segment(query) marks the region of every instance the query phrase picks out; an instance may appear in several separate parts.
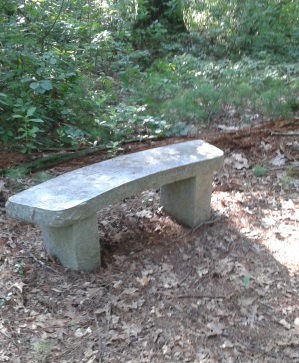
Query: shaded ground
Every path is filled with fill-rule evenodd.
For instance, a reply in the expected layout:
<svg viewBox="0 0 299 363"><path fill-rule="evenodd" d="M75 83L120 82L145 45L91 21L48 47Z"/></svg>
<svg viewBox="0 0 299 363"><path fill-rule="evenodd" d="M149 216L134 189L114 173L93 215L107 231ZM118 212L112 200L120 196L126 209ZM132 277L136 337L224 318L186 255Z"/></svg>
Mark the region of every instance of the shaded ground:
<svg viewBox="0 0 299 363"><path fill-rule="evenodd" d="M39 228L7 217L4 208L6 198L22 188L32 185L46 175L33 175L19 179L1 181L0 238L0 362L128 362L208 362L299 362L299 194L299 151L298 120L273 122L251 132L236 130L231 133L217 131L202 133L200 137L224 149L226 156L224 168L215 178L212 199L212 215L210 221L191 230L176 223L159 206L159 193L155 190L145 191L99 212L99 234L102 246L103 266L100 270L89 274L66 270L44 252ZM107 155L103 154L76 160L49 170L50 174L56 175L92 162L101 160ZM177 141L165 140L160 142L126 145L125 152Z"/></svg>

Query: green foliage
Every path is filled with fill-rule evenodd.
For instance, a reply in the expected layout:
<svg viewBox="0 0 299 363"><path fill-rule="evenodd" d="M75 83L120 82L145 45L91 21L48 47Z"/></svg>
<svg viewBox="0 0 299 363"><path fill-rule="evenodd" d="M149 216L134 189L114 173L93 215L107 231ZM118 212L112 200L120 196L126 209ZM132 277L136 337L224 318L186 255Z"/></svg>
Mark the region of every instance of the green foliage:
<svg viewBox="0 0 299 363"><path fill-rule="evenodd" d="M281 184L283 189L288 190L293 186L299 185L298 184L298 170L295 168L291 166L287 168L286 173L282 176L281 180Z"/></svg>
<svg viewBox="0 0 299 363"><path fill-rule="evenodd" d="M45 356L50 353L53 348L53 345L51 341L43 341L39 340L41 341L34 341L36 342L32 343L32 347L35 353L39 356Z"/></svg>
<svg viewBox="0 0 299 363"><path fill-rule="evenodd" d="M96 120L98 123L101 130L102 139L106 142L109 140L118 141L131 137L147 138L152 135L158 137L164 135L165 131L168 127L167 122L163 118L148 116L146 113L146 105L142 105L121 103L114 107L108 107L107 112L102 115L102 120Z"/></svg>
<svg viewBox="0 0 299 363"><path fill-rule="evenodd" d="M258 164L258 165L255 166L254 171L254 175L258 177L262 177L266 175L267 173L267 169L263 166Z"/></svg>
<svg viewBox="0 0 299 363"><path fill-rule="evenodd" d="M246 289L247 288L249 287L249 276L244 276L243 281L243 283Z"/></svg>
<svg viewBox="0 0 299 363"><path fill-rule="evenodd" d="M73 2L25 2L21 5L16 1L7 8L0 9L0 17L2 21L0 25L0 39L4 51L0 53L0 81L2 85L0 100L2 114L1 119L0 136L4 142L16 140L23 145L22 151L26 152L43 144L45 139L58 143L76 145L89 135L90 128L96 128L95 117L94 113L100 110L99 104L108 99L110 95L105 95L105 85L100 96L101 90L95 92L95 86L88 90L84 83L88 76L98 78L99 70L107 68L108 63L119 61L122 53L126 51L125 44L126 33L118 34L119 41L115 42L111 31L106 31L107 26L112 30L112 24L119 15L117 12L112 20L109 15L114 14L115 9L110 9L106 12L94 1L85 2L77 0ZM107 77L102 72L101 79Z"/></svg>
<svg viewBox="0 0 299 363"><path fill-rule="evenodd" d="M283 1L210 1L200 2L192 0L139 1L125 0L110 2L93 0L55 1L25 1L10 0L0 7L0 141L20 147L23 152L29 152L35 148L92 145L96 143L118 142L126 138L139 137L167 136L175 134L186 135L193 126L201 126L227 109L233 110L245 121L253 114L269 116L290 116L299 111L298 52L299 25L298 21L299 3L293 0ZM179 28L169 27L175 19L184 19ZM185 30L185 23L189 32L179 33Z"/></svg>
<svg viewBox="0 0 299 363"><path fill-rule="evenodd" d="M288 175L284 175L281 180L281 184L283 189L288 190L290 189L293 183L291 182L293 182L293 178Z"/></svg>
<svg viewBox="0 0 299 363"><path fill-rule="evenodd" d="M14 138L17 140L24 140L22 151L24 153L31 149L33 145L33 141L36 137L38 132L42 132L43 130L35 124L44 122L42 119L34 117L36 113L36 107L32 106L28 103L24 104L23 99L17 99L13 109L12 120L18 119L20 126L17 131L19 135Z"/></svg>
<svg viewBox="0 0 299 363"><path fill-rule="evenodd" d="M135 72L131 79L131 84L135 85L129 90L132 98L140 100L147 105L147 111L154 116L163 118L174 130L182 122L187 125L203 125L213 118L230 110L241 116L241 120L246 121L248 115L257 114L271 116L291 116L299 98L298 78L299 68L296 64L275 62L267 58L258 60L245 57L238 61L234 61L227 59L216 61L210 58L204 60L187 54L157 60L144 72Z"/></svg>
<svg viewBox="0 0 299 363"><path fill-rule="evenodd" d="M21 167L15 168L7 169L5 175L15 187L20 187L23 185L17 181L24 177L28 172L27 168L25 167L19 166Z"/></svg>
<svg viewBox="0 0 299 363"><path fill-rule="evenodd" d="M20 274L23 275L26 271L27 264L26 263L21 261L21 262L15 264L15 271Z"/></svg>
<svg viewBox="0 0 299 363"><path fill-rule="evenodd" d="M298 22L299 4L296 0L279 1L275 0L261 1L248 0L210 1L198 2L194 0L189 0L189 7L192 3L192 11L188 12L189 22L192 27L201 33L201 44L218 56L225 57L230 53L237 55L243 53L251 54L263 51L290 57L295 60L299 54L299 46L297 41L299 29Z"/></svg>
<svg viewBox="0 0 299 363"><path fill-rule="evenodd" d="M9 304L10 300L11 302L12 297L12 293L10 293L6 296L0 297L0 308L2 308Z"/></svg>

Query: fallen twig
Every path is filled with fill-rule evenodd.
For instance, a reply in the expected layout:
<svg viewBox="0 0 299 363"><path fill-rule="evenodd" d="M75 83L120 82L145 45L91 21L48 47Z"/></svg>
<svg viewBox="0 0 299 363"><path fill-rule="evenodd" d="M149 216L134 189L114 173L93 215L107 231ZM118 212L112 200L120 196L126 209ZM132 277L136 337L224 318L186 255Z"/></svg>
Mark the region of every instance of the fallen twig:
<svg viewBox="0 0 299 363"><path fill-rule="evenodd" d="M297 132L288 132L290 133L284 132L271 132L271 137L272 135L275 136L299 136L299 133Z"/></svg>
<svg viewBox="0 0 299 363"><path fill-rule="evenodd" d="M200 223L191 230L191 233L193 233L203 225L207 225L212 224L219 220L220 218L218 217L212 220L205 221Z"/></svg>
<svg viewBox="0 0 299 363"><path fill-rule="evenodd" d="M193 233L202 226L212 224L216 222L221 218L219 217L218 217L211 220L205 221L200 223L194 227L186 233L184 235L180 236L172 242L176 242L184 238Z"/></svg>
<svg viewBox="0 0 299 363"><path fill-rule="evenodd" d="M54 272L58 274L59 272L53 268L49 266L42 261L38 259L30 252L29 251L29 255L32 259L43 267L45 267Z"/></svg>
<svg viewBox="0 0 299 363"><path fill-rule="evenodd" d="M202 298L211 299L223 299L228 297L230 296L218 295L219 296L200 294L188 294L184 295L175 295L176 298L180 298L180 299L185 298L189 298L204 299Z"/></svg>
<svg viewBox="0 0 299 363"><path fill-rule="evenodd" d="M226 299L230 298L230 295L226 296L222 295L216 295L198 294L185 294L175 295L166 293L164 292L158 291L155 293L160 294L161 294L171 298L177 298L181 299L186 298L207 299Z"/></svg>

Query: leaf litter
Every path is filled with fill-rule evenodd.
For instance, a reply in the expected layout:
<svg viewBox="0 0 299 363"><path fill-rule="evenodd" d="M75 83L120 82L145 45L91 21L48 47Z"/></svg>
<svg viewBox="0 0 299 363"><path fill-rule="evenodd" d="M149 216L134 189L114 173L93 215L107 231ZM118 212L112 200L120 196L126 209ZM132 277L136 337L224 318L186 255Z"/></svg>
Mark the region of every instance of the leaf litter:
<svg viewBox="0 0 299 363"><path fill-rule="evenodd" d="M261 133L263 138L248 149L247 138L239 139L237 146L225 138L222 146L229 161L215 177L211 221L192 230L178 224L167 215L159 205L159 193L155 190L145 191L98 212L99 236L102 248L103 267L91 274L64 269L44 251L39 227L8 218L5 213L4 200L16 191L16 185L5 179L1 180L0 239L0 362L82 362L86 363L101 362L195 362L299 362L299 278L299 219L298 178L295 148L298 138L267 136ZM259 178L252 170L256 164L267 165L268 173ZM55 175L69 170L70 164L49 170ZM17 185L32 186L32 178L24 177ZM286 156L281 145L292 147ZM219 134L215 144L221 147Z"/></svg>

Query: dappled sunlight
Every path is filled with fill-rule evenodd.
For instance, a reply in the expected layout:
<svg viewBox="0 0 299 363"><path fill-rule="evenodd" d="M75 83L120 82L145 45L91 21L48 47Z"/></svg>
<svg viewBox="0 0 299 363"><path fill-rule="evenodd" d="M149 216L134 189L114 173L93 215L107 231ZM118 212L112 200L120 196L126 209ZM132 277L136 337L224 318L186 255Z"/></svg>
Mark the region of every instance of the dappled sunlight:
<svg viewBox="0 0 299 363"><path fill-rule="evenodd" d="M278 261L283 265L288 268L290 273L299 273L299 214L298 201L294 202L286 196L285 198L280 196L275 197L271 196L265 191L262 197L263 202L261 202L261 193L254 192L248 193L237 192L229 193L221 192L213 195L212 201L216 209L217 215L227 216L236 230L245 237L252 241L252 249L264 248Z"/></svg>

